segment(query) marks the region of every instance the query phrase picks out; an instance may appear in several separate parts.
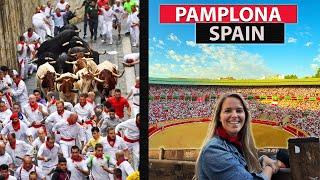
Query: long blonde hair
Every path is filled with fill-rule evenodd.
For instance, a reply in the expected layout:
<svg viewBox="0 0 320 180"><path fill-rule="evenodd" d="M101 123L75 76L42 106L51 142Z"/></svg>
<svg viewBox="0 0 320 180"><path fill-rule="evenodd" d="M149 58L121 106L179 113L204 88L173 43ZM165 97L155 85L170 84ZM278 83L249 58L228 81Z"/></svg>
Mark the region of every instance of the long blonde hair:
<svg viewBox="0 0 320 180"><path fill-rule="evenodd" d="M258 160L258 155L257 150L255 147L254 141L252 137L250 122L251 122L251 117L249 112L247 103L240 94L234 93L229 93L221 96L215 106L215 110L213 116L213 118L209 125L207 135L205 139L196 162L195 171L195 175L193 179L195 180L199 179L199 169L200 163L199 161L201 153L203 149L210 139L211 139L215 136L215 132L218 127L222 127L222 125L220 121L220 115L223 103L227 98L232 97L239 99L241 101L243 108L245 112L245 121L244 125L240 131L239 133L243 135L241 137L242 149L248 168L248 170L253 173L258 173L262 171L261 165L260 164Z"/></svg>

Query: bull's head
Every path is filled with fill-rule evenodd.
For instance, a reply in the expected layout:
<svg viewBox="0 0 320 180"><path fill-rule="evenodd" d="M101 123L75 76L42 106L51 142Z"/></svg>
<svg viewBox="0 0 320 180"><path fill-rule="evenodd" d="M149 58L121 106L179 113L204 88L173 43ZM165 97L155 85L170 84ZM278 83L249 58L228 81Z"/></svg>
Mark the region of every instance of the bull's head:
<svg viewBox="0 0 320 180"><path fill-rule="evenodd" d="M56 73L54 72L47 71L47 72L44 76L40 77L42 80L41 86L44 88L48 88L50 92L51 91L54 91L55 89L54 83L53 79L55 79Z"/></svg>
<svg viewBox="0 0 320 180"><path fill-rule="evenodd" d="M105 69L99 72L98 77L93 78L97 81L97 88L101 95L108 97L110 95L110 91L114 89L115 89L116 83L117 83L117 79L115 78L111 72Z"/></svg>

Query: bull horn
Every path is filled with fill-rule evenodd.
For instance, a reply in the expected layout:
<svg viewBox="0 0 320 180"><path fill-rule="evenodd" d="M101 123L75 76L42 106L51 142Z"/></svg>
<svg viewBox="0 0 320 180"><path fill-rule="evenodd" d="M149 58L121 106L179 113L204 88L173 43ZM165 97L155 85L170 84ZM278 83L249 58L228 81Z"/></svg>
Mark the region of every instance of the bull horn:
<svg viewBox="0 0 320 180"><path fill-rule="evenodd" d="M93 74L93 76L96 76L100 74L100 72L96 72L98 73Z"/></svg>
<svg viewBox="0 0 320 180"><path fill-rule="evenodd" d="M112 75L118 77L118 78L122 77L125 71L123 71L120 75L116 74L117 73L112 72Z"/></svg>
<svg viewBox="0 0 320 180"><path fill-rule="evenodd" d="M49 57L45 57L45 60L55 60L53 58Z"/></svg>
<svg viewBox="0 0 320 180"><path fill-rule="evenodd" d="M70 42L65 42L67 43L62 44L62 46L66 46L69 45Z"/></svg>
<svg viewBox="0 0 320 180"><path fill-rule="evenodd" d="M56 76L60 76L62 74L56 73L55 74Z"/></svg>
<svg viewBox="0 0 320 180"><path fill-rule="evenodd" d="M37 59L39 58L36 58L30 62L33 63L39 60Z"/></svg>
<svg viewBox="0 0 320 180"><path fill-rule="evenodd" d="M51 64L55 64L57 62L55 61L51 61L47 63Z"/></svg>
<svg viewBox="0 0 320 180"><path fill-rule="evenodd" d="M90 52L86 52L86 53L83 54L85 55L90 55Z"/></svg>
<svg viewBox="0 0 320 180"><path fill-rule="evenodd" d="M75 65L76 63L76 61L71 62L69 61L65 61L65 63L70 64L71 64Z"/></svg>
<svg viewBox="0 0 320 180"><path fill-rule="evenodd" d="M76 41L76 43L83 45L84 44L80 41Z"/></svg>
<svg viewBox="0 0 320 180"><path fill-rule="evenodd" d="M82 31L79 29L74 31L78 33Z"/></svg>
<svg viewBox="0 0 320 180"><path fill-rule="evenodd" d="M106 50L102 51L104 52L98 52L99 55L103 55L106 54Z"/></svg>
<svg viewBox="0 0 320 180"><path fill-rule="evenodd" d="M72 54L69 55L71 56L76 56L78 54L74 53Z"/></svg>
<svg viewBox="0 0 320 180"><path fill-rule="evenodd" d="M94 81L95 80L102 83L103 81L104 83L104 81L96 77L94 77Z"/></svg>
<svg viewBox="0 0 320 180"><path fill-rule="evenodd" d="M84 58L82 59L89 60L94 60L94 58Z"/></svg>

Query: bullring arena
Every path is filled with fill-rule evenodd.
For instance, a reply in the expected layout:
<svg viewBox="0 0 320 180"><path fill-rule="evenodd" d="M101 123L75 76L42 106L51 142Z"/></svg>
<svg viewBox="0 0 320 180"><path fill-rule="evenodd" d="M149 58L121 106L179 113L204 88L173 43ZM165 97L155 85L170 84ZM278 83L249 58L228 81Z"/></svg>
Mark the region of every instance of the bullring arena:
<svg viewBox="0 0 320 180"><path fill-rule="evenodd" d="M221 80L208 82L204 80L168 79L151 79L149 89L149 162L151 177L157 179L160 175L166 179L185 178L192 178L194 171L194 162L195 162L208 130L208 126L211 120L215 103L223 93L236 92L240 94L246 99L252 119L251 122L251 129L253 133L255 144L260 153L267 153L274 154L278 148L288 148L288 139L292 138L309 137L319 137L320 133L320 122L319 118L320 112L320 81L312 79L304 81L268 80L257 80L233 81ZM288 173L283 174L288 178Z"/></svg>

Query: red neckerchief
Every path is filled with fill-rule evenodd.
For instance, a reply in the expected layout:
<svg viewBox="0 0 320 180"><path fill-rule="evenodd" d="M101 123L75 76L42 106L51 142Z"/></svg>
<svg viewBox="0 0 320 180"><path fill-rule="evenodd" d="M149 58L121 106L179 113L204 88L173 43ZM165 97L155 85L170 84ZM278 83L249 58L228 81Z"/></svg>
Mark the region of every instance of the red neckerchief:
<svg viewBox="0 0 320 180"><path fill-rule="evenodd" d="M29 104L30 106L32 111L33 111L37 110L39 106L37 102L36 102L32 104L30 102Z"/></svg>
<svg viewBox="0 0 320 180"><path fill-rule="evenodd" d="M87 120L83 123L90 125L94 126L93 125L93 121L91 120Z"/></svg>
<svg viewBox="0 0 320 180"><path fill-rule="evenodd" d="M20 78L19 81L18 79L16 83L15 81L16 86L18 87L19 84L21 80Z"/></svg>
<svg viewBox="0 0 320 180"><path fill-rule="evenodd" d="M56 13L57 17L61 17L61 13Z"/></svg>
<svg viewBox="0 0 320 180"><path fill-rule="evenodd" d="M34 33L29 33L28 31L27 35L30 39L31 38L33 34Z"/></svg>
<svg viewBox="0 0 320 180"><path fill-rule="evenodd" d="M57 100L54 98L52 98L50 102L50 104L55 104Z"/></svg>
<svg viewBox="0 0 320 180"><path fill-rule="evenodd" d="M140 88L140 83L137 83L135 86L135 88Z"/></svg>
<svg viewBox="0 0 320 180"><path fill-rule="evenodd" d="M234 136L231 136L228 134L226 132L222 127L218 127L216 130L215 134L219 136L221 138L230 142L236 146L237 148L242 149L242 143L240 142L241 138L241 136L239 133L238 135L233 137Z"/></svg>
<svg viewBox="0 0 320 180"><path fill-rule="evenodd" d="M14 130L14 131L18 131L20 128L20 120L16 121L18 122L13 122L12 120L12 126Z"/></svg>
<svg viewBox="0 0 320 180"><path fill-rule="evenodd" d="M63 116L64 111L63 109L62 113L59 113L57 110L58 114L58 115Z"/></svg>
<svg viewBox="0 0 320 180"><path fill-rule="evenodd" d="M76 157L72 156L71 155L71 159L74 161L72 162L81 162L83 159L80 155Z"/></svg>
<svg viewBox="0 0 320 180"><path fill-rule="evenodd" d="M51 147L49 146L47 140L45 143L47 148L51 151L54 147L54 145Z"/></svg>
<svg viewBox="0 0 320 180"><path fill-rule="evenodd" d="M23 41L19 41L18 44L24 45L25 42Z"/></svg>
<svg viewBox="0 0 320 180"><path fill-rule="evenodd" d="M125 159L124 157L120 157L120 159L118 160L116 164L117 164L118 167L123 161L124 163Z"/></svg>
<svg viewBox="0 0 320 180"><path fill-rule="evenodd" d="M88 103L84 103L84 105L83 105L80 103L79 103L82 108Z"/></svg>
<svg viewBox="0 0 320 180"><path fill-rule="evenodd" d="M108 136L107 135L107 140L111 147L113 147L115 143L116 139L112 139Z"/></svg>
<svg viewBox="0 0 320 180"><path fill-rule="evenodd" d="M103 154L97 155L96 153L95 156L98 160L99 158L103 159Z"/></svg>
<svg viewBox="0 0 320 180"><path fill-rule="evenodd" d="M137 119L135 122L137 127L138 127L139 131L140 129L140 123L137 122Z"/></svg>
<svg viewBox="0 0 320 180"><path fill-rule="evenodd" d="M14 140L13 144L9 142L10 147L13 149L17 148L16 147L16 140Z"/></svg>

